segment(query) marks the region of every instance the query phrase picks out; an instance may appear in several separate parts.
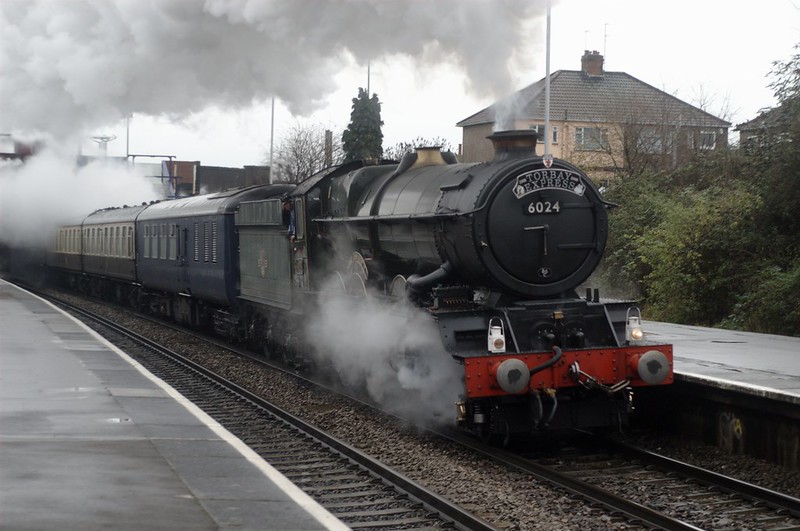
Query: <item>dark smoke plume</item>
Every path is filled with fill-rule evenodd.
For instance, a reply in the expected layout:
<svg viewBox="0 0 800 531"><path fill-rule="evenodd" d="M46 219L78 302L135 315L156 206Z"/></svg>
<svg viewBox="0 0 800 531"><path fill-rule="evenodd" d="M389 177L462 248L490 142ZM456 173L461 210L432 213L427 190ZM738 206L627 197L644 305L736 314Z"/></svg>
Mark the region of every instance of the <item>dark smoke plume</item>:
<svg viewBox="0 0 800 531"><path fill-rule="evenodd" d="M433 1L323 0L1 0L0 15L0 131L48 133L58 139L123 119L131 113L186 116L209 107L241 108L277 95L296 114L307 114L320 105L324 97L335 89L332 79L343 65L354 59L361 64L395 54L413 56L424 67L447 63L461 65L469 86L476 95L503 94L510 92L509 60L533 52L535 39L526 39L525 24L544 10L544 0L439 0Z"/></svg>

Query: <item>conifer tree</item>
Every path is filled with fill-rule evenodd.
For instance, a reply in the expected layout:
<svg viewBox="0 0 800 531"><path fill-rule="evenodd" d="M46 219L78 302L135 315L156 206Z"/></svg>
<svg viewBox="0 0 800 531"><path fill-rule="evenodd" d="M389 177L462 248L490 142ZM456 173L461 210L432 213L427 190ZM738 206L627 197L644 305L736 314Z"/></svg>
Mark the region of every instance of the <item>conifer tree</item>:
<svg viewBox="0 0 800 531"><path fill-rule="evenodd" d="M383 152L382 145L383 135L381 129L383 122L380 117L381 105L376 94L369 97L365 89L359 88L358 97L352 100L351 120L342 136L345 161L349 161L365 159L380 159Z"/></svg>

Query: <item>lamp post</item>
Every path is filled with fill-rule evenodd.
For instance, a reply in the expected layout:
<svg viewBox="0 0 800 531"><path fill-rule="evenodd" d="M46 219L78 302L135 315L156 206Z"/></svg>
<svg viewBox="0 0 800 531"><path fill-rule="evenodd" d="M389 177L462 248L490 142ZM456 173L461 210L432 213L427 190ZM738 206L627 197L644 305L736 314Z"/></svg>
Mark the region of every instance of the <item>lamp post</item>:
<svg viewBox="0 0 800 531"><path fill-rule="evenodd" d="M547 3L546 28L546 67L545 88L544 133L545 137L544 142L544 162L547 167L552 163L552 155L550 152L551 139L550 126L550 54L551 32L551 2L548 0Z"/></svg>

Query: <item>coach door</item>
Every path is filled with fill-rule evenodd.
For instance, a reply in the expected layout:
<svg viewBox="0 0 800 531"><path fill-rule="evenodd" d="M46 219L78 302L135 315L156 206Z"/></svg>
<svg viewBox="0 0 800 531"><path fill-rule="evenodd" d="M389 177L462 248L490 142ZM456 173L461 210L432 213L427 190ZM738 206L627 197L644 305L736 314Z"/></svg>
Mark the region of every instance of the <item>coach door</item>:
<svg viewBox="0 0 800 531"><path fill-rule="evenodd" d="M173 225L176 236L176 253L177 275L177 281L182 288L188 284L188 268L187 261L188 247L190 239L189 228L178 223Z"/></svg>

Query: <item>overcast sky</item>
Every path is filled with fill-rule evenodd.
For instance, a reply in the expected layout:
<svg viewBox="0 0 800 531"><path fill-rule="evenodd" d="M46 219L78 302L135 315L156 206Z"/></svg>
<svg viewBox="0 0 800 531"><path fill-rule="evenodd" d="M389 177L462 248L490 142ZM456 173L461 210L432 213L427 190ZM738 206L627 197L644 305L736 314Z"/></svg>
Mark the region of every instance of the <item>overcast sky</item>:
<svg viewBox="0 0 800 531"><path fill-rule="evenodd" d="M125 114L132 113L128 152L170 155L211 165L238 166L263 163L270 148L271 96L276 93L275 142L295 123L318 123L339 131L348 124L352 97L367 83L366 59L371 59L370 90L381 99L385 148L418 137L444 137L456 150L462 133L454 124L503 96L545 77L545 0L395 0L317 0L264 2L257 0L1 0L0 11L0 133L30 134L43 129L55 139L67 139L86 154L97 154L97 145L86 138L93 135L117 135L107 148L110 155L126 154ZM622 71L693 104L704 102L709 111L737 125L776 102L768 85L772 61L789 59L800 40L800 0L766 0L756 3L724 1L552 0L551 70L578 70L584 49L603 52L607 71Z"/></svg>

